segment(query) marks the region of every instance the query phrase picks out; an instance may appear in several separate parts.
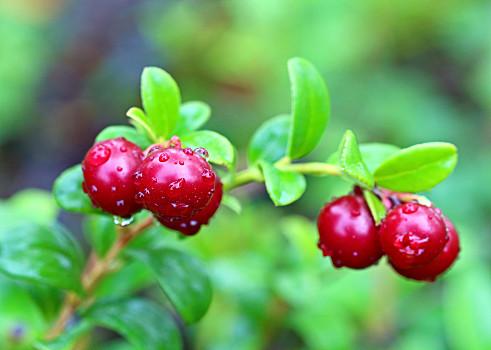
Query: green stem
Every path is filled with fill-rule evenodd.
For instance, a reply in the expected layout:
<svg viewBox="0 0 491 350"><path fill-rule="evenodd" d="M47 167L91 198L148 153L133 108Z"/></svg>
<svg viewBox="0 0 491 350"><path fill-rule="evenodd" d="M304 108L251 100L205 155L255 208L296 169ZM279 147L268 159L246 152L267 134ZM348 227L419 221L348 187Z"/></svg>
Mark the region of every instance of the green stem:
<svg viewBox="0 0 491 350"><path fill-rule="evenodd" d="M228 191L246 184L253 182L262 182L264 181L261 171L256 167L252 167L241 171L237 173L232 177L230 181L224 183L224 191Z"/></svg>
<svg viewBox="0 0 491 350"><path fill-rule="evenodd" d="M308 175L323 176L329 175L332 176L339 176L342 174L341 170L339 166L320 162L312 162L308 163L304 163L284 164L277 164L276 167L281 170L297 172Z"/></svg>

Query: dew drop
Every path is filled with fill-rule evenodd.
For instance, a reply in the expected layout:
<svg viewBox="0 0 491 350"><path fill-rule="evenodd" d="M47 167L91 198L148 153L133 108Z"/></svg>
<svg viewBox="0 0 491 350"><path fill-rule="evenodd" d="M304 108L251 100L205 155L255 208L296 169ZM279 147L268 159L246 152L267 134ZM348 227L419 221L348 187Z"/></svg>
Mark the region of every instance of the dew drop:
<svg viewBox="0 0 491 350"><path fill-rule="evenodd" d="M112 192L116 192L117 189L116 186L111 186L111 190Z"/></svg>
<svg viewBox="0 0 491 350"><path fill-rule="evenodd" d="M154 183L158 183L158 178L154 176L154 177L151 178L152 182Z"/></svg>
<svg viewBox="0 0 491 350"><path fill-rule="evenodd" d="M410 202L403 206L402 211L406 214L410 214L415 213L418 209L418 205L416 203L412 203Z"/></svg>
<svg viewBox="0 0 491 350"><path fill-rule="evenodd" d="M144 199L145 195L143 192L138 192L135 196L135 198L137 201L140 200Z"/></svg>
<svg viewBox="0 0 491 350"><path fill-rule="evenodd" d="M124 153L125 152L127 152L127 147L123 146L121 146L120 149L120 151Z"/></svg>
<svg viewBox="0 0 491 350"><path fill-rule="evenodd" d="M196 220L191 220L189 223L189 225L193 227L198 226L199 222Z"/></svg>
<svg viewBox="0 0 491 350"><path fill-rule="evenodd" d="M213 179L214 177L214 172L209 169L205 168L202 173L202 177L208 179Z"/></svg>
<svg viewBox="0 0 491 350"><path fill-rule="evenodd" d="M170 147L175 148L181 148L181 142L178 136L172 136L169 143L170 143Z"/></svg>
<svg viewBox="0 0 491 350"><path fill-rule="evenodd" d="M187 148L183 149L184 154L188 155L190 156L194 154L193 150L190 148Z"/></svg>
<svg viewBox="0 0 491 350"><path fill-rule="evenodd" d="M165 162L169 160L170 156L166 153L165 152L161 154L160 153L159 160L161 162Z"/></svg>
<svg viewBox="0 0 491 350"><path fill-rule="evenodd" d="M142 179L143 175L141 171L138 171L134 173L134 178L135 180L139 180Z"/></svg>
<svg viewBox="0 0 491 350"><path fill-rule="evenodd" d="M103 164L108 161L109 157L110 159L111 152L110 148L105 145L101 144L98 144L93 147L86 158L86 161L89 165L97 167Z"/></svg>
<svg viewBox="0 0 491 350"><path fill-rule="evenodd" d="M123 168L120 166L119 166L115 169L119 172L123 171Z"/></svg>
<svg viewBox="0 0 491 350"><path fill-rule="evenodd" d="M98 192L98 188L94 185L92 185L91 188L91 192L93 193L97 193Z"/></svg>
<svg viewBox="0 0 491 350"><path fill-rule="evenodd" d="M174 181L169 184L169 188L171 191L176 190L180 190L185 183L185 179L184 178L180 178L180 179Z"/></svg>
<svg viewBox="0 0 491 350"><path fill-rule="evenodd" d="M353 208L351 211L351 215L355 217L360 216L361 213L359 208Z"/></svg>
<svg viewBox="0 0 491 350"><path fill-rule="evenodd" d="M113 219L114 224L123 227L130 225L134 220L134 217L124 218L118 216L114 216Z"/></svg>
<svg viewBox="0 0 491 350"><path fill-rule="evenodd" d="M359 253L355 251L355 252L352 253L353 256L356 257L360 254Z"/></svg>
<svg viewBox="0 0 491 350"><path fill-rule="evenodd" d="M194 152L195 152L199 155L204 158L208 158L209 157L209 153L208 152L205 148L201 147L199 147L194 150Z"/></svg>
<svg viewBox="0 0 491 350"><path fill-rule="evenodd" d="M184 161L181 160L177 163L179 163L179 165L184 165Z"/></svg>
<svg viewBox="0 0 491 350"><path fill-rule="evenodd" d="M171 205L173 208L178 209L186 209L190 207L190 205L182 202L172 202Z"/></svg>
<svg viewBox="0 0 491 350"><path fill-rule="evenodd" d="M116 206L119 207L123 207L125 205L125 201L123 200L117 200L116 202Z"/></svg>

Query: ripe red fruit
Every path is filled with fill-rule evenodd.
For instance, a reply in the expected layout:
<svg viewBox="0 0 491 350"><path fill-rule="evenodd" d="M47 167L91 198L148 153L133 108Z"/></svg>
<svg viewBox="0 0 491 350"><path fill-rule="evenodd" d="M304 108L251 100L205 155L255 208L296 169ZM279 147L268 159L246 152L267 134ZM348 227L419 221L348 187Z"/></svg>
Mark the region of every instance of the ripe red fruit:
<svg viewBox="0 0 491 350"><path fill-rule="evenodd" d="M136 188L136 201L159 217L189 218L202 209L209 203L214 191L216 174L205 159L189 148L181 149L179 142L175 142L173 147L165 148L157 145L151 148L134 176L134 181Z"/></svg>
<svg viewBox="0 0 491 350"><path fill-rule="evenodd" d="M189 218L173 217L157 217L160 223L167 227L178 231L185 235L194 235L199 231L202 225L206 225L217 210L219 208L223 194L223 186L218 176L216 176L214 193L209 203L202 209Z"/></svg>
<svg viewBox="0 0 491 350"><path fill-rule="evenodd" d="M82 163L83 176L84 176L83 188L84 192L88 195L94 205L111 214L126 218L129 217L141 209L140 205L135 202L135 188L133 182L133 174L142 161L143 157L143 152L138 146L121 137L119 138L102 141L95 144L88 151Z"/></svg>
<svg viewBox="0 0 491 350"><path fill-rule="evenodd" d="M408 202L400 205L391 210L383 221L380 228L380 240L383 250L387 255L391 263L401 269L405 269L425 265L438 256L443 249L448 239L446 228L443 220L439 211L434 208L425 206L421 204L412 202Z"/></svg>
<svg viewBox="0 0 491 350"><path fill-rule="evenodd" d="M319 241L318 246L322 251L324 256L330 256L335 267L338 268L344 266L356 269L362 269L374 264L380 259L383 254L378 239L377 229L368 207L361 195L351 194L339 198L325 205L319 214L318 221Z"/></svg>
<svg viewBox="0 0 491 350"><path fill-rule="evenodd" d="M442 251L437 257L427 264L419 267L408 269L403 269L393 266L398 273L408 278L421 281L433 281L440 275L449 269L456 259L460 251L459 237L454 226L448 218L443 217L447 230L449 238Z"/></svg>

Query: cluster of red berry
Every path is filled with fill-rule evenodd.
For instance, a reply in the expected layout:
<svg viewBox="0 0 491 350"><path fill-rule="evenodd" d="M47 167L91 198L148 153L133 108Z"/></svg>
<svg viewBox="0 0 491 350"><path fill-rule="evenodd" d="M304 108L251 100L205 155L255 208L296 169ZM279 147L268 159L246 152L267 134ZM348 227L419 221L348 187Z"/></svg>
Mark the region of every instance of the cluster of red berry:
<svg viewBox="0 0 491 350"><path fill-rule="evenodd" d="M460 250L458 235L454 226L449 219L443 216L440 209L413 202L397 203L397 201L386 201L388 212L380 225L376 225L361 191L356 187L353 193L334 200L323 207L318 217L319 247L322 251L324 256L330 256L335 267L340 267L344 266L355 269L362 269L377 263L383 255L387 255L390 265L401 275L414 280L433 281L450 267L456 259Z"/></svg>
<svg viewBox="0 0 491 350"><path fill-rule="evenodd" d="M82 169L84 178L83 189L89 196L94 206L119 217L128 218L143 208L152 212L157 220L165 226L186 235L196 234L202 225L207 224L218 208L222 198L222 184L219 177L207 161L208 152L204 148L191 149L182 147L179 138L174 137L165 145L154 145L143 151L135 144L123 138L110 139L94 144L87 153L82 163Z"/></svg>

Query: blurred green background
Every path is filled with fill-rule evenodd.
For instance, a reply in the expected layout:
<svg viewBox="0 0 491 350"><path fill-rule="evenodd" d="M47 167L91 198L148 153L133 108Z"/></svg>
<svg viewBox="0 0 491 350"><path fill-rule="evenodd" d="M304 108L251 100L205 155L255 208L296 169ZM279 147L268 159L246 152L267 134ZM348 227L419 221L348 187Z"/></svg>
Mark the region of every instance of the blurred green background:
<svg viewBox="0 0 491 350"><path fill-rule="evenodd" d="M223 208L211 225L198 236L181 243L207 260L215 286L214 300L208 315L188 333L189 348L218 350L281 349L491 349L491 185L491 2L482 0L410 1L360 0L356 1L286 0L167 0L0 0L0 196L6 199L22 188L35 187L48 190L60 171L80 161L97 133L106 125L125 123L125 113L129 106L139 105L139 76L144 65L158 65L170 72L179 83L184 100L202 99L212 105L213 115L207 126L228 136L241 152L240 164L245 164L245 147L254 130L267 118L289 111L289 93L286 63L289 57L300 56L312 61L325 77L332 98L332 120L324 139L310 158L324 160L333 151L346 127L355 130L361 142L388 142L403 146L426 141L449 141L458 145L460 160L455 173L428 195L455 223L462 237L462 253L454 269L434 284L422 284L404 280L391 272L384 262L365 271L336 270L317 252L314 219L320 207L333 196L348 191L348 185L336 179L310 179L308 191L298 203L286 208L274 209L260 186L249 186L237 191L245 207L241 217ZM0 202L3 215L23 215L38 211L20 199ZM61 220L80 235L82 231L79 215L61 214ZM9 306L8 296L17 293L14 287L0 289L0 314ZM49 211L49 199L43 198L44 214L51 218L56 211ZM27 311L18 310L20 319L31 311L27 302L21 302ZM39 323L36 314L30 322Z"/></svg>

